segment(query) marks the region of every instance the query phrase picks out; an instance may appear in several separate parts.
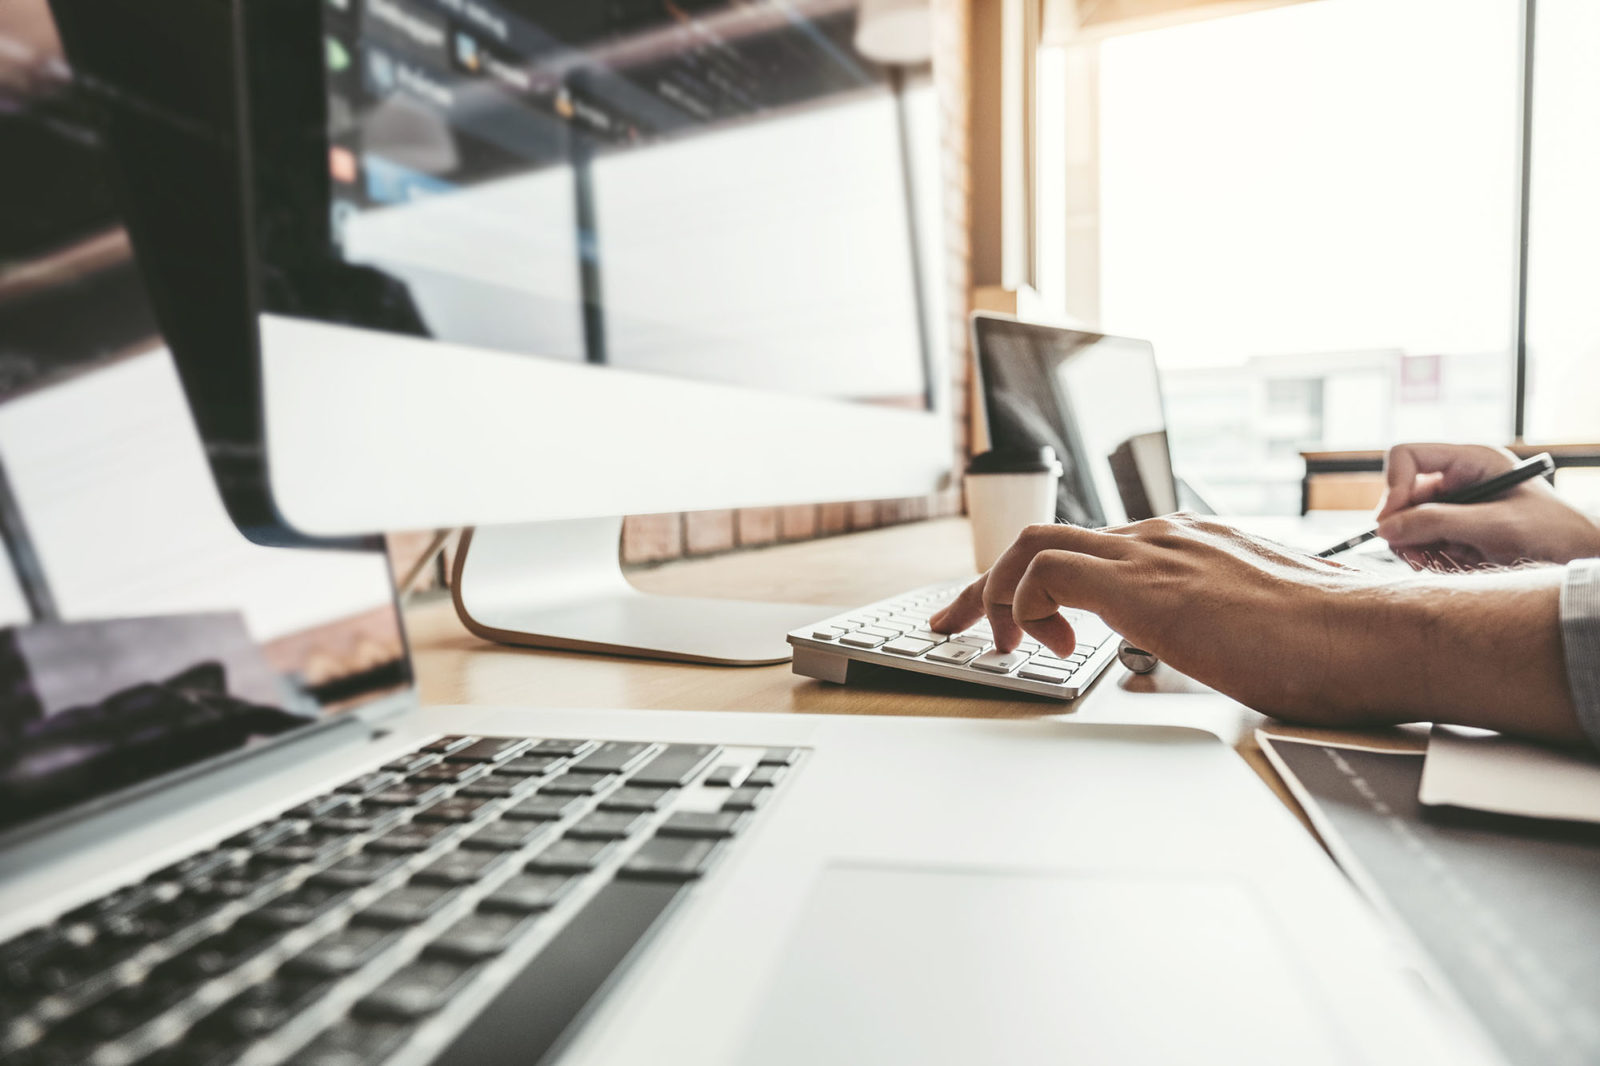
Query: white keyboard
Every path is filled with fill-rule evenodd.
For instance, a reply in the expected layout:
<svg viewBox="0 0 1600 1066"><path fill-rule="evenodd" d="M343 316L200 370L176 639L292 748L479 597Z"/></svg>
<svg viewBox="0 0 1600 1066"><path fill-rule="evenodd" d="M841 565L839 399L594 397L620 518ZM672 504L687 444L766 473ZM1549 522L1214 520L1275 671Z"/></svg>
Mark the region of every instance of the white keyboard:
<svg viewBox="0 0 1600 1066"><path fill-rule="evenodd" d="M844 684L851 662L868 663L1065 700L1076 698L1116 655L1119 640L1098 617L1085 611L1063 610L1078 640L1073 653L1062 659L1029 637L1012 653L996 650L987 620L955 635L936 634L928 626L928 617L953 600L971 578L929 586L864 606L789 633L787 639L794 648L793 670L799 674Z"/></svg>

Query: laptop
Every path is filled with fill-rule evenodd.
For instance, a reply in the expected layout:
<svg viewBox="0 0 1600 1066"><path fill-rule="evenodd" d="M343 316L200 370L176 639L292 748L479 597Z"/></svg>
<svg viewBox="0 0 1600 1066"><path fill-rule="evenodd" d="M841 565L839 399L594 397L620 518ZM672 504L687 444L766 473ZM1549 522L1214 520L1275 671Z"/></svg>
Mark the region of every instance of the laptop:
<svg viewBox="0 0 1600 1066"><path fill-rule="evenodd" d="M257 547L240 537L222 510L167 354L159 343L58 368L0 402L11 560L4 596L11 687L0 748L0 1002L0 1063L473 1063L1470 1062L1479 1050L1472 1028L1423 993L1400 952L1309 836L1226 745L1201 730L1134 725L1156 697L1104 685L1078 723L419 706L386 565L378 554Z"/></svg>

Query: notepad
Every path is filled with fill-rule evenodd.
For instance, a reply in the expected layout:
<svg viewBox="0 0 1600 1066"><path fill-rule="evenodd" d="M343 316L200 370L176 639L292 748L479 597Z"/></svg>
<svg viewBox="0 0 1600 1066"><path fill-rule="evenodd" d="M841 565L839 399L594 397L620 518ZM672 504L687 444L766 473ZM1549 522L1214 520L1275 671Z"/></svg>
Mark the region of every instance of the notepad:
<svg viewBox="0 0 1600 1066"><path fill-rule="evenodd" d="M1516 740L1497 733L1461 727L1437 725L1432 730L1418 795L1423 805L1456 807L1502 814L1600 824L1600 758L1590 752L1564 749Z"/></svg>

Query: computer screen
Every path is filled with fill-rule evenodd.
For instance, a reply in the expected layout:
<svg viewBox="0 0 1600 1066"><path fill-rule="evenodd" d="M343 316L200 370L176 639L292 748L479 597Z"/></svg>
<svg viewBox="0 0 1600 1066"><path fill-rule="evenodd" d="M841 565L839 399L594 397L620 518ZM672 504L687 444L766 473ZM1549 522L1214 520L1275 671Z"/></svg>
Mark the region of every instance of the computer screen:
<svg viewBox="0 0 1600 1066"><path fill-rule="evenodd" d="M904 98L897 75L854 51L855 4L832 0L744 3L573 3L560 0L338 0L323 5L331 241L340 260L382 272L415 308L417 324L435 339L497 350L854 401L926 408L929 388L916 285Z"/></svg>
<svg viewBox="0 0 1600 1066"><path fill-rule="evenodd" d="M257 546L243 537L225 511L120 215L100 110L65 62L46 0L6 0L0 11L0 367L0 689L0 834L23 831L51 817L126 794L126 790L303 728L334 714L409 694L410 676L386 560L375 551L299 551Z"/></svg>
<svg viewBox="0 0 1600 1066"><path fill-rule="evenodd" d="M1051 446L1062 460L1064 471L1058 494L1058 518L1075 524L1098 527L1169 513L1177 508L1176 488L1168 448L1159 379L1152 346L1148 342L1013 320L997 316L974 316L974 334L991 448Z"/></svg>

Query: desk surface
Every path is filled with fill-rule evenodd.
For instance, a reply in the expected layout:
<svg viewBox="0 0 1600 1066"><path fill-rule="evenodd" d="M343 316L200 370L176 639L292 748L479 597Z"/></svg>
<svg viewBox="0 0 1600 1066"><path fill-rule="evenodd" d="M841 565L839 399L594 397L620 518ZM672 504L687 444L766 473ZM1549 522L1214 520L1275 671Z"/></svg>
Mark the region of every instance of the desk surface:
<svg viewBox="0 0 1600 1066"><path fill-rule="evenodd" d="M1114 663L1083 698L1070 705L949 683L904 671L884 671L844 687L799 677L786 665L732 668L507 647L484 642L463 629L448 602L433 601L408 609L407 620L424 703L812 713L989 717L1032 717L1069 711L1076 719L1198 726L1211 731L1235 747L1281 799L1306 820L1257 747L1253 731L1270 720L1164 667L1142 678ZM943 519L667 565L632 575L635 585L648 592L818 604L821 617L829 606L851 607L971 571L971 548L965 519Z"/></svg>

